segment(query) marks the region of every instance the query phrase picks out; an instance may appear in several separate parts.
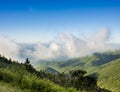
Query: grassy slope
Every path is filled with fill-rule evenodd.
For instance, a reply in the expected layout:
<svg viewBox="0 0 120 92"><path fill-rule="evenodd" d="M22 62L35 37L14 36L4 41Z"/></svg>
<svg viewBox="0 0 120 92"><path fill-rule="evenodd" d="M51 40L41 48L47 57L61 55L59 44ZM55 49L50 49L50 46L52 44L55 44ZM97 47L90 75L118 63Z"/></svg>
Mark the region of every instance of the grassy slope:
<svg viewBox="0 0 120 92"><path fill-rule="evenodd" d="M114 92L120 92L120 51L117 51L113 52L108 52L101 54L97 53L91 56L89 56L81 58L72 59L68 61L58 62L52 62L46 63L48 64L44 66L48 66L60 72L65 72L76 69L80 69L85 70L90 74L96 73L98 76L98 85L103 88L109 89Z"/></svg>
<svg viewBox="0 0 120 92"><path fill-rule="evenodd" d="M0 58L0 80L1 78L0 85L0 92L66 92L67 89L67 92L79 92L72 88L65 88L61 87L50 81L46 79L40 79L33 74L31 74L28 72L26 70L24 66L20 64L14 63L9 63L11 64L6 63L7 60L7 62L9 61L4 58ZM21 82L18 81L21 79Z"/></svg>
<svg viewBox="0 0 120 92"><path fill-rule="evenodd" d="M19 88L14 86L14 87L11 85L7 83L0 81L0 92L25 92L23 90Z"/></svg>
<svg viewBox="0 0 120 92"><path fill-rule="evenodd" d="M112 92L120 92L120 59L116 59L118 60L115 60L107 64L103 65L101 69L98 71L97 70L98 76L98 81L99 79L98 84L98 85L104 88L110 89Z"/></svg>

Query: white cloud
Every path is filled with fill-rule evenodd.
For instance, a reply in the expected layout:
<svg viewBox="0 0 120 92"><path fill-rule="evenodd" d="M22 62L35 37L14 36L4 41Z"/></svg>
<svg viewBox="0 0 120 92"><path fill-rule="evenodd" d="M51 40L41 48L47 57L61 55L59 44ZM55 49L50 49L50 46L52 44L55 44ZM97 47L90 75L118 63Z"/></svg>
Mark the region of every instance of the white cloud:
<svg viewBox="0 0 120 92"><path fill-rule="evenodd" d="M109 40L110 34L110 30L109 29L105 29L105 28L101 30L94 36L93 34L94 39L99 42L105 42Z"/></svg>
<svg viewBox="0 0 120 92"><path fill-rule="evenodd" d="M101 52L109 50L112 50L112 47L106 42L109 40L109 36L110 36L109 30L105 29L98 32L98 33L94 35L90 38L84 39L80 39L68 33L64 33L59 35L58 38L53 41L49 43L43 44L44 43L28 44L21 44L15 43L15 42L3 37L0 37L0 53L6 55L4 56L10 57L14 59L18 59L19 57L24 58L28 57L29 58L35 61L40 59L44 59L49 60L59 58L68 57L70 58L84 56L90 54L94 52Z"/></svg>
<svg viewBox="0 0 120 92"><path fill-rule="evenodd" d="M94 34L92 38L88 40L87 44L89 49L93 50L93 52L97 51L95 52L101 52L109 50L112 50L112 48L108 43L110 35L110 31L108 29L104 29L100 31L96 34L95 35Z"/></svg>
<svg viewBox="0 0 120 92"><path fill-rule="evenodd" d="M15 41L9 40L9 39L4 37L0 37L0 54L3 55L8 56L6 57L11 58L17 60L18 59L19 49L19 45L14 42Z"/></svg>

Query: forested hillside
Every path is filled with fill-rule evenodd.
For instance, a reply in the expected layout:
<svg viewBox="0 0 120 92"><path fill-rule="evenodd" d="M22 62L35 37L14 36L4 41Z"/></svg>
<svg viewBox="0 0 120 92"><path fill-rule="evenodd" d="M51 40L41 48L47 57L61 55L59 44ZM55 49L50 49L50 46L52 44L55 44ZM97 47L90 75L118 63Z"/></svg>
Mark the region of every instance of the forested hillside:
<svg viewBox="0 0 120 92"><path fill-rule="evenodd" d="M44 73L37 72L31 65L30 65L28 61L25 62L27 63L21 64L20 64L14 61L8 60L8 59L4 57L0 57L0 92L2 92L6 91L6 87L8 89L7 92L66 92L66 89L69 92L79 92L77 91L73 88L70 88L66 87L68 88L61 87L58 85L57 85L51 81L46 78L44 78ZM37 73L39 74L39 78L37 74Z"/></svg>
<svg viewBox="0 0 120 92"><path fill-rule="evenodd" d="M57 61L49 62L45 62L40 65L42 66L47 67L49 67L55 70L56 71L63 72L63 71L67 73L68 73L68 71L81 69L86 71L88 72L87 75L89 75L89 74L97 78L98 80L98 84L100 87L108 89L112 91L113 92L119 92L120 90L120 77L119 79L120 75L120 51L118 50L112 52L98 53L94 53L93 55L84 57L71 59L66 61L62 61L56 62ZM48 69L50 68L46 68Z"/></svg>
<svg viewBox="0 0 120 92"><path fill-rule="evenodd" d="M50 72L46 70L46 72L42 71L38 71L31 65L29 59L28 61L28 57L24 63L19 63L15 61L10 60L12 59L7 59L6 57L0 56L0 92L5 92L7 87L7 92L99 92L97 91L104 92L109 92L109 91L105 89L101 89L97 84L97 82L96 78L92 77L93 76L86 75L87 72L83 70L74 70L69 72L69 74L65 74L64 72L61 73L57 72L56 74L48 73Z"/></svg>

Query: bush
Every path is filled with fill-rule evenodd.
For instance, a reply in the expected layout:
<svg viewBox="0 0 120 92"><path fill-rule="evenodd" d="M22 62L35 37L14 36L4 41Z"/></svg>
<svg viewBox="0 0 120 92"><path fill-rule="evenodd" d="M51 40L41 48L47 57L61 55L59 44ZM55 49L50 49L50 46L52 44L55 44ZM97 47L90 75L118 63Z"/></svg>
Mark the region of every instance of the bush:
<svg viewBox="0 0 120 92"><path fill-rule="evenodd" d="M14 73L9 70L0 68L0 80L4 80L6 82L18 82L20 78L19 74L15 72Z"/></svg>
<svg viewBox="0 0 120 92"><path fill-rule="evenodd" d="M27 77L29 76L23 76L21 82L21 88L25 89L24 88L30 89L32 84L32 82L30 78Z"/></svg>

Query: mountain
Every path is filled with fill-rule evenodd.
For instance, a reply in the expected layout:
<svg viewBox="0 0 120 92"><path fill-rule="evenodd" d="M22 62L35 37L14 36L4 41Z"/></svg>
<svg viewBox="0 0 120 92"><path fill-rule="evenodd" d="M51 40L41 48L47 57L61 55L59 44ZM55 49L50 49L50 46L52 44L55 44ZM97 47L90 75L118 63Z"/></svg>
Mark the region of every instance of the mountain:
<svg viewBox="0 0 120 92"><path fill-rule="evenodd" d="M21 62L21 64L15 61L10 60L12 59L7 59L6 57L0 56L0 92L66 92L67 89L67 92L81 92L79 91L78 91L74 88L67 87L67 88L60 86L57 84L56 84L48 79L47 77L51 77L52 79L52 75L50 74L48 75L47 73L43 72L36 71L29 62L30 61L26 61L23 65Z"/></svg>
<svg viewBox="0 0 120 92"><path fill-rule="evenodd" d="M0 81L0 92L25 92L23 90L18 87L10 85L10 84L3 82Z"/></svg>
<svg viewBox="0 0 120 92"><path fill-rule="evenodd" d="M57 71L61 72L65 72L67 73L72 70L83 69L81 70L85 70L89 73L87 74L90 75L97 77L95 78L98 78L98 85L103 88L109 89L113 92L119 92L120 90L120 77L119 79L120 75L120 50L115 50L117 51L111 51L103 53L94 53L93 55L79 58L74 58L69 60L63 61L61 61L45 62L39 66L49 67L52 68Z"/></svg>
<svg viewBox="0 0 120 92"><path fill-rule="evenodd" d="M0 55L0 92L98 92L98 91L103 92L110 92L109 90L101 88L97 85L97 81L95 77L91 76L86 74L87 72L83 70L78 70L72 71L67 74L63 72L64 73L61 73L50 67L46 67L45 66L44 71L37 71L31 64L28 58L26 60L24 63L20 63L11 59L7 59L6 57ZM7 91L6 90L7 87Z"/></svg>
<svg viewBox="0 0 120 92"><path fill-rule="evenodd" d="M110 89L111 90L113 91L111 92L119 92L120 90L120 58L115 60L114 60L108 63L103 65L99 71L97 71L98 77L98 81L99 79L98 84L99 86Z"/></svg>

